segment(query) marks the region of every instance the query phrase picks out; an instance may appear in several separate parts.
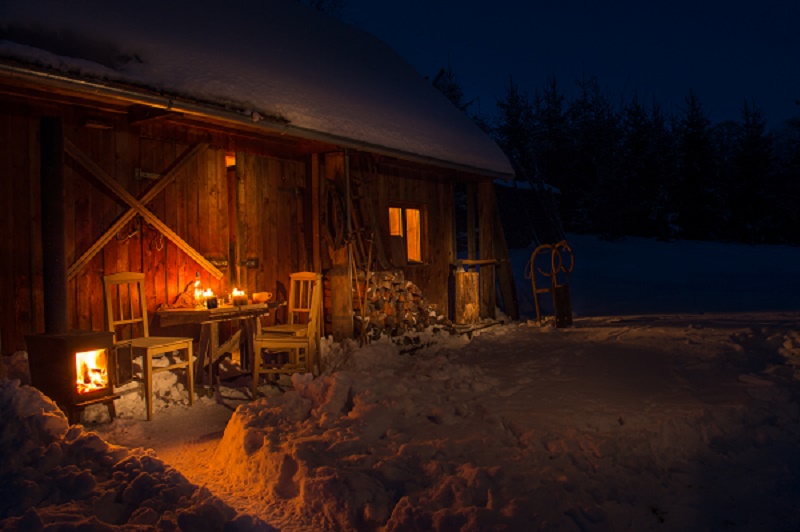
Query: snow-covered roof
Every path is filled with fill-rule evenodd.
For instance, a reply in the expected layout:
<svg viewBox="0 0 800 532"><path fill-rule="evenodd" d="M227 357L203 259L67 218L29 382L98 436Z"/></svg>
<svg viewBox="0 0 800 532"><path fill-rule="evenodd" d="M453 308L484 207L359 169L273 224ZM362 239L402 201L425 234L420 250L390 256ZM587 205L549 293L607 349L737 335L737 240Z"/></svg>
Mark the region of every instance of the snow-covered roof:
<svg viewBox="0 0 800 532"><path fill-rule="evenodd" d="M370 148L393 155L472 170L481 174L510 175L514 173L505 155L493 141L382 41L360 30L290 0L230 0L226 2L142 0L134 2L39 0L4 0L0 5L0 60L9 59L62 75L103 84L122 85L195 102L225 107L231 112L276 126L291 135L327 140L345 146Z"/></svg>

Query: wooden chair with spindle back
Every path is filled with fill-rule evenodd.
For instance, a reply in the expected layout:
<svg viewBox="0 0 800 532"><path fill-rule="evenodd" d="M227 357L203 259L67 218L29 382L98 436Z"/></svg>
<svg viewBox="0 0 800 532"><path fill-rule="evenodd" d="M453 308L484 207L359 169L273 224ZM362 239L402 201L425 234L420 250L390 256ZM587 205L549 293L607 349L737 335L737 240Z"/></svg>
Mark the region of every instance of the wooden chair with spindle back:
<svg viewBox="0 0 800 532"><path fill-rule="evenodd" d="M289 323L262 328L261 333L254 336L255 359L252 370L253 382L253 398L257 397L260 374L291 374L301 372L313 372L314 365L318 362L319 345L322 332L322 276L314 273L301 272L292 274L288 306ZM272 353L288 352L287 362L270 361L266 363L262 358L262 350ZM298 315L303 317L298 319Z"/></svg>
<svg viewBox="0 0 800 532"><path fill-rule="evenodd" d="M153 411L153 374L179 369L185 370L189 404L193 404L194 392L193 365L193 339L182 337L150 337L149 332L148 314L144 290L144 274L136 272L120 272L103 277L104 285L107 329L115 334L114 339L116 348L129 348L133 359L141 356L142 364L142 376L148 421L152 419ZM167 364L154 365L154 360L164 359Z"/></svg>

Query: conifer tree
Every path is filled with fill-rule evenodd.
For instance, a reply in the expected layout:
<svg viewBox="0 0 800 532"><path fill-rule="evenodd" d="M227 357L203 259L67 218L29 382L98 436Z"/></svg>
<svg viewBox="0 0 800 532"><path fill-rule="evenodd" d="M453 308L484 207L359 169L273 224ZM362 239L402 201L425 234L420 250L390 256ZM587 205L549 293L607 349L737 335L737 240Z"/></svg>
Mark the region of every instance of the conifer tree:
<svg viewBox="0 0 800 532"><path fill-rule="evenodd" d="M800 210L797 206L797 200L800 196L800 117L793 117L785 121L773 137L774 145L775 199L773 206L779 217L776 221L776 228L775 242L795 244L800 244Z"/></svg>
<svg viewBox="0 0 800 532"><path fill-rule="evenodd" d="M743 105L741 124L735 152L736 185L730 192L730 203L738 239L750 242L763 242L770 239L767 233L774 229L774 222L769 219L774 217L769 205L777 200L774 194L771 163L771 140L766 131L766 121L761 110L754 103L750 104L745 100Z"/></svg>
<svg viewBox="0 0 800 532"><path fill-rule="evenodd" d="M616 167L619 136L617 117L607 97L601 93L597 78L591 77L577 81L579 95L569 106L568 113L575 150L573 172L569 179L575 186L574 204L567 207L567 200L570 196L565 194L564 201L565 205L564 212L572 211L575 230L583 232L597 232L614 237L620 233L620 220L616 219L619 199L615 192L625 185L618 181L620 177Z"/></svg>
<svg viewBox="0 0 800 532"><path fill-rule="evenodd" d="M559 89L555 77L550 77L543 91L537 91L532 106L532 151L534 155L534 177L543 182L559 188L568 183L569 176L572 172L571 167L573 160L568 128L568 119L566 113L565 97Z"/></svg>
<svg viewBox="0 0 800 532"><path fill-rule="evenodd" d="M671 157L671 143L665 128L664 118L658 106L654 104L651 110L646 108L635 95L624 108L621 115L621 137L619 171L625 184L624 188L618 191L621 199L619 216L623 219L625 234L637 236L664 236L668 234L664 209L664 183L670 181Z"/></svg>
<svg viewBox="0 0 800 532"><path fill-rule="evenodd" d="M432 81L433 86L453 103L460 110L465 111L467 106L463 103L464 94L463 89L449 64L446 68L442 67Z"/></svg>
<svg viewBox="0 0 800 532"><path fill-rule="evenodd" d="M679 173L673 188L672 198L677 216L677 222L684 237L694 239L712 239L718 236L723 210L724 198L720 197L716 176L710 131L711 120L705 115L701 102L691 90L685 100L685 107L678 118L677 128Z"/></svg>
<svg viewBox="0 0 800 532"><path fill-rule="evenodd" d="M526 178L535 174L535 167L532 149L533 109L527 95L519 90L511 79L504 99L498 101L497 106L499 113L494 130L495 139L510 161L518 178Z"/></svg>

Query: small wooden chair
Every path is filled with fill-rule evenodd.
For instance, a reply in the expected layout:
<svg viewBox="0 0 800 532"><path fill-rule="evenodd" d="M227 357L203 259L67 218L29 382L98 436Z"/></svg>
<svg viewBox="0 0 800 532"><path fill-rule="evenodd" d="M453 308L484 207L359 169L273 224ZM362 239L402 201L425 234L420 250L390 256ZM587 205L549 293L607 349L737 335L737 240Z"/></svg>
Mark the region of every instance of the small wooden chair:
<svg viewBox="0 0 800 532"><path fill-rule="evenodd" d="M115 345L118 349L123 346L130 348L132 358L142 357L144 392L148 421L152 419L153 407L153 374L182 368L186 371L187 388L189 396L189 405L193 404L194 389L193 370L193 339L181 337L150 337L146 303L144 291L144 274L135 272L121 272L103 277L104 285L107 329L114 334ZM172 360L165 366L154 367L152 360L165 357L172 352L184 353L184 357ZM118 333L122 333L123 338L117 339Z"/></svg>
<svg viewBox="0 0 800 532"><path fill-rule="evenodd" d="M322 289L321 276L314 274L318 278L310 287L310 295L308 303L308 321L304 324L284 324L295 326L291 327L276 326L264 328L260 334L254 336L254 348L255 358L252 369L253 391L253 398L257 397L260 374L290 374L302 372L313 372L313 367L318 355L321 332L322 306ZM262 349L275 353L284 352L289 352L289 359L284 363L273 361L265 364L262 358Z"/></svg>
<svg viewBox="0 0 800 532"><path fill-rule="evenodd" d="M295 272L290 275L290 284L287 305L287 323L270 326L262 327L262 334L290 334L298 336L305 336L308 330L307 325L311 318L312 313L322 314L322 302L321 293L317 304L320 308L314 308L313 288L322 282L322 275L312 272ZM319 318L316 333L321 337L323 321Z"/></svg>

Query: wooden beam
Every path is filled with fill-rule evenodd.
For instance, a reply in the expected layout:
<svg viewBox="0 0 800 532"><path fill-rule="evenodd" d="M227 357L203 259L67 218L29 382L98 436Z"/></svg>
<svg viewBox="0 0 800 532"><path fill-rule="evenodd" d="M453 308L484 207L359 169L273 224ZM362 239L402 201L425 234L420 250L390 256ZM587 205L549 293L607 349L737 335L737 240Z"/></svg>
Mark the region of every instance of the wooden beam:
<svg viewBox="0 0 800 532"><path fill-rule="evenodd" d="M499 262L495 259L460 259L456 260L454 264L457 266L474 266L493 265Z"/></svg>
<svg viewBox="0 0 800 532"><path fill-rule="evenodd" d="M202 120L170 113L162 119L164 123L180 126L182 132L184 127L189 135L196 135L201 139L203 134L215 148L231 151L241 151L264 156L299 161L313 153L321 153L337 149L334 145L326 143L268 132L253 124L251 129L247 123L233 127L211 117ZM159 140L180 140L184 137L178 137L167 128L150 128L156 122L145 122L140 125L142 136Z"/></svg>
<svg viewBox="0 0 800 532"><path fill-rule="evenodd" d="M238 203L238 180L239 168L244 167L244 162L241 157L237 157L237 166L227 168L226 172L227 190L228 228L228 258L229 286L234 287L240 287L239 278L239 247L240 235Z"/></svg>
<svg viewBox="0 0 800 532"><path fill-rule="evenodd" d="M322 271L321 258L320 239L321 235L320 230L320 167L319 154L315 153L311 155L311 215L313 258L313 271L318 273Z"/></svg>
<svg viewBox="0 0 800 532"><path fill-rule="evenodd" d="M514 320L519 320L519 306L513 274L513 269L509 257L508 247L500 217L499 210L496 205L494 219L494 230L493 247L495 255L498 259L497 274L498 284L500 288L504 312Z"/></svg>
<svg viewBox="0 0 800 532"><path fill-rule="evenodd" d="M354 329L353 318L353 285L351 275L350 249L348 245L343 245L337 249L332 247L329 249L333 266L328 270L327 276L330 283L331 295L331 322L334 341L341 341L347 338L352 338ZM334 182L344 176L345 156L341 152L325 154L323 171L325 178Z"/></svg>
<svg viewBox="0 0 800 532"><path fill-rule="evenodd" d="M223 273L207 260L173 231L139 201L135 198L121 185L117 182L85 154L65 138L64 143L66 153L93 175L148 222L155 227L215 278L219 279L223 277Z"/></svg>
<svg viewBox="0 0 800 532"><path fill-rule="evenodd" d="M22 82L17 83L18 80L5 80L0 85L0 94L22 101L36 100L49 104L62 104L74 107L82 107L105 113L113 113L117 115L126 115L126 109L120 105L118 101L93 95L95 99L88 99L81 93L54 88L44 91L41 85Z"/></svg>
<svg viewBox="0 0 800 532"><path fill-rule="evenodd" d="M139 200L143 205L149 204L176 176L190 162L200 153L207 148L207 143L188 147L172 164L164 174L160 181L154 184ZM108 229L103 234L67 271L67 276L70 280L75 277L80 270L87 265L96 254L132 219L136 216L137 212L132 208L127 211Z"/></svg>
<svg viewBox="0 0 800 532"><path fill-rule="evenodd" d="M248 236L250 232L248 216L247 190L248 184L253 189L259 176L253 169L256 162L251 159L246 171L242 171L244 165L238 163L246 158L237 153L237 164L234 184L235 188L234 193L236 226L235 230L236 236L234 253L236 257L234 266L236 272L238 287L247 292L252 292L254 288L248 286L248 271L244 262L248 255Z"/></svg>
<svg viewBox="0 0 800 532"><path fill-rule="evenodd" d="M128 114L129 125L133 126L140 125L144 123L164 118L169 116L182 117L183 115L179 113L165 109L136 104L129 107Z"/></svg>
<svg viewBox="0 0 800 532"><path fill-rule="evenodd" d="M468 183L465 185L466 189L467 199L466 208L467 242L468 246L467 255L468 259L475 259L476 255L476 238L475 240L476 226L475 216L476 210L476 185L473 183Z"/></svg>

